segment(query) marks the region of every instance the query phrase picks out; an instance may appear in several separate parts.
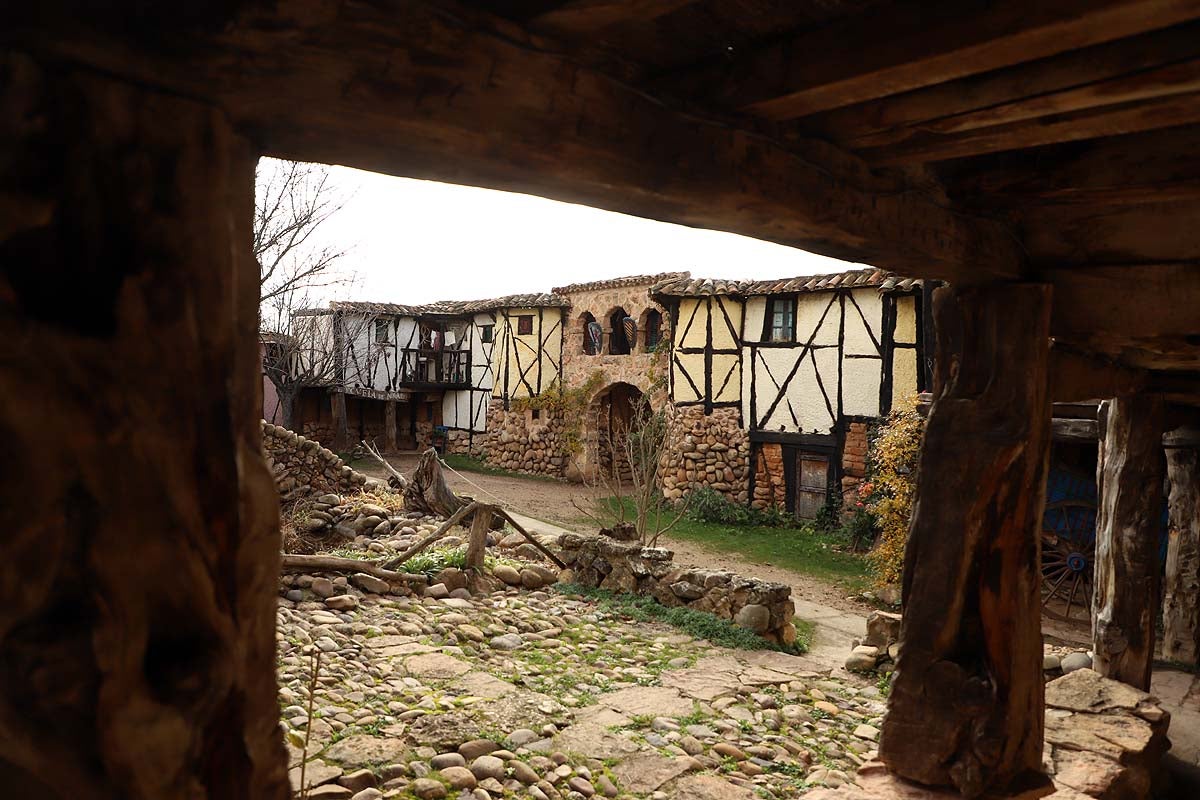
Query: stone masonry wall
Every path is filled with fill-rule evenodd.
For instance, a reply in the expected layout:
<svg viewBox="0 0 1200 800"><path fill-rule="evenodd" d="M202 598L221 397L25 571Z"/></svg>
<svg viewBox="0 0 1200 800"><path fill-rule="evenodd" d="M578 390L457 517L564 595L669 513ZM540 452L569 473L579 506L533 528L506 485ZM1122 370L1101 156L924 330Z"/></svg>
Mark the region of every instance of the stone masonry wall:
<svg viewBox="0 0 1200 800"><path fill-rule="evenodd" d="M316 441L305 437L285 428L262 421L263 448L282 500L287 501L314 494L337 493L356 491L366 484L367 476L352 470L333 452L323 447Z"/></svg>
<svg viewBox="0 0 1200 800"><path fill-rule="evenodd" d="M468 430L449 430L447 434L446 453L466 455L476 458L484 457L486 450L487 437L482 433L477 432L473 438Z"/></svg>
<svg viewBox="0 0 1200 800"><path fill-rule="evenodd" d="M541 409L538 420L533 418L534 412L530 410L504 409L502 400L492 399L488 409L486 442L481 445L484 456L490 464L508 470L561 477L568 460L566 446L563 440L564 422L556 417L553 411Z"/></svg>
<svg viewBox="0 0 1200 800"><path fill-rule="evenodd" d="M605 536L587 536L568 532L559 537L560 556L570 571L559 574L562 582L572 581L588 586L651 597L668 607L685 607L731 620L770 641L790 645L797 639L793 621L795 610L789 586L741 576L729 572L675 566L672 551L661 548L647 548L635 543L622 542Z"/></svg>
<svg viewBox="0 0 1200 800"><path fill-rule="evenodd" d="M786 484L782 444L766 442L759 445L755 458L755 486L752 506L757 509L765 509L771 507L786 508Z"/></svg>
<svg viewBox="0 0 1200 800"><path fill-rule="evenodd" d="M673 501L680 499L693 490L705 486L721 493L732 501L742 504L748 503L749 441L747 431L741 427L739 410L735 408L717 408L707 416L699 406L671 407L669 411L671 430L664 459L663 488L666 498Z"/></svg>
<svg viewBox="0 0 1200 800"><path fill-rule="evenodd" d="M866 477L868 441L868 424L864 422L849 422L845 434L844 448L842 455L842 473L841 486L843 511L849 513L855 508L858 487Z"/></svg>

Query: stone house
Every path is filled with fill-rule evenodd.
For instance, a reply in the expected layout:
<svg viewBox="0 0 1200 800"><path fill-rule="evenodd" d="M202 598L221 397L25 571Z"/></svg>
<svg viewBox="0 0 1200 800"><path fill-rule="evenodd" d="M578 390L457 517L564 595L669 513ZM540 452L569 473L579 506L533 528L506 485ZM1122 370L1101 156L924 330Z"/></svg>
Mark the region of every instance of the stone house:
<svg viewBox="0 0 1200 800"><path fill-rule="evenodd" d="M348 440L373 439L386 450L425 448L442 432L447 451L471 454L508 469L582 480L612 466L611 434L628 422L642 398L668 411L671 431L663 487L668 498L678 499L699 485L711 488L740 503L781 508L810 519L838 492L852 493L864 475L868 427L897 401L927 387L926 322L929 318L920 284L873 268L775 281L694 280L686 271L635 276L556 287L551 293L424 305L336 302L320 313L342 321L344 360L334 387L313 387L301 404L300 433L335 442L339 399L344 402Z"/></svg>

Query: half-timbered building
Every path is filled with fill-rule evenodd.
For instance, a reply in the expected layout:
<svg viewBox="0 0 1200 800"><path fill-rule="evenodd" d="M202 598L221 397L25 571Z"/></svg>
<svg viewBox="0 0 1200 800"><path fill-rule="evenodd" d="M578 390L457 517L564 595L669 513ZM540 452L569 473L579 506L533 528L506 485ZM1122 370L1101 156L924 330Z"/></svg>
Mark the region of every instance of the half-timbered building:
<svg viewBox="0 0 1200 800"><path fill-rule="evenodd" d="M850 492L864 475L868 426L887 413L894 403L925 388L929 379L925 349L927 313L921 283L872 268L832 274L771 281L736 281L678 278L656 284L651 293L669 307L677 335L670 365L671 397L676 408L696 426L727 429L733 416L748 437L749 467L741 476L731 467L735 480L713 481L722 492L760 507L771 505L785 508L802 518L812 518L839 491ZM682 477L668 475L668 494L685 492L703 478L698 474L688 478L686 465Z"/></svg>

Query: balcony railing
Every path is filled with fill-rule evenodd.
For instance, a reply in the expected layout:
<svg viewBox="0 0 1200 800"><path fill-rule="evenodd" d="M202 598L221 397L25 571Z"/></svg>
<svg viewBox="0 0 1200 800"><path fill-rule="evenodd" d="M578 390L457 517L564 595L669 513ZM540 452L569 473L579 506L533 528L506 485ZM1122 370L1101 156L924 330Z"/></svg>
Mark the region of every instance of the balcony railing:
<svg viewBox="0 0 1200 800"><path fill-rule="evenodd" d="M408 387L431 386L446 388L468 388L471 384L471 350L457 350L426 348L401 348L399 385Z"/></svg>

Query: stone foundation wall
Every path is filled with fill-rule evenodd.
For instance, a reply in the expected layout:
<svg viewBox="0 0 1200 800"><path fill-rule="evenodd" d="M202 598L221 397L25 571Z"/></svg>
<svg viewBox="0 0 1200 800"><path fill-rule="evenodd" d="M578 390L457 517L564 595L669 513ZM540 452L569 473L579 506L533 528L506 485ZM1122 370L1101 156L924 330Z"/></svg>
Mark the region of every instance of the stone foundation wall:
<svg viewBox="0 0 1200 800"><path fill-rule="evenodd" d="M565 423L549 410L533 411L529 410L505 409L501 400L493 398L488 407L486 441L481 446L482 455L490 465L513 471L561 477L568 462L567 451L564 441Z"/></svg>
<svg viewBox="0 0 1200 800"><path fill-rule="evenodd" d="M744 504L748 502L749 441L747 431L741 427L739 410L735 408L718 408L706 416L700 406L676 407L669 408L671 430L664 458L663 489L666 498L673 501L680 499L693 490L705 486L723 494L732 501Z"/></svg>
<svg viewBox="0 0 1200 800"><path fill-rule="evenodd" d="M728 619L772 642L791 645L796 639L796 630L792 622L795 610L790 587L783 584L767 582L722 571L679 567L672 563L673 552L662 548L647 548L635 543L623 542L604 536L591 536L569 533L559 537L560 556L571 572L561 574L559 580L576 582L588 586L652 597L665 606L686 607Z"/></svg>
<svg viewBox="0 0 1200 800"><path fill-rule="evenodd" d="M752 506L757 509L764 509L769 507L786 508L787 498L782 444L768 442L760 444L755 455L755 485Z"/></svg>
<svg viewBox="0 0 1200 800"><path fill-rule="evenodd" d="M447 434L446 453L465 455L475 458L483 458L486 451L486 435L478 432L472 437L469 431L462 430L449 430Z"/></svg>
<svg viewBox="0 0 1200 800"><path fill-rule="evenodd" d="M263 448L281 497L285 501L314 494L337 493L356 491L366 484L367 476L352 470L334 453L313 440L282 427L262 421Z"/></svg>
<svg viewBox="0 0 1200 800"><path fill-rule="evenodd" d="M868 427L867 422L849 422L845 434L841 465L842 469L841 490L843 502L842 506L844 513L850 513L854 509L858 490L867 473Z"/></svg>

